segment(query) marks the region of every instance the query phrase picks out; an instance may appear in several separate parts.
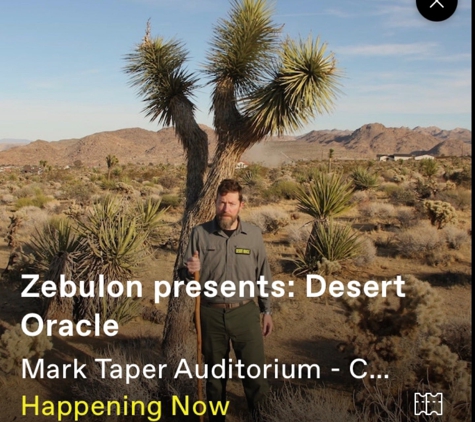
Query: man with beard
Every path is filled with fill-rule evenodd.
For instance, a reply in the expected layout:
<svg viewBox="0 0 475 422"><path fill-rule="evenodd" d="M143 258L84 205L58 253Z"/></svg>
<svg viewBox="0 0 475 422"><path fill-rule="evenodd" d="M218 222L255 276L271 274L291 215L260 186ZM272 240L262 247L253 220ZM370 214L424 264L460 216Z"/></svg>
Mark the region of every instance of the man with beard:
<svg viewBox="0 0 475 422"><path fill-rule="evenodd" d="M210 367L222 363L223 359L228 363L231 344L238 361L246 368L250 365L261 367L260 376L256 378L245 376L242 380L248 406L254 417L257 418L257 406L269 391L267 379L263 376L262 368L265 362L263 342L263 338L272 332L273 324L270 309L270 293L271 275L260 228L240 220L239 213L243 206L242 188L236 180L226 179L219 184L216 201L216 215L214 219L198 226L193 229L185 257L184 278L191 280L195 272L200 271L201 284L211 279L218 284L218 294L214 297L201 296L201 312L202 346L205 363ZM220 379L208 378L206 382L207 400L215 403L221 401L225 406L227 376ZM232 297L224 296L220 290L220 286L225 280L235 284L235 293ZM262 275L267 282L264 295L259 296L260 291L256 283ZM248 285L240 292L239 281L251 281L254 286L253 293ZM210 421L224 421L224 416L209 415ZM256 294L258 305L254 301ZM260 313L262 314L262 327Z"/></svg>

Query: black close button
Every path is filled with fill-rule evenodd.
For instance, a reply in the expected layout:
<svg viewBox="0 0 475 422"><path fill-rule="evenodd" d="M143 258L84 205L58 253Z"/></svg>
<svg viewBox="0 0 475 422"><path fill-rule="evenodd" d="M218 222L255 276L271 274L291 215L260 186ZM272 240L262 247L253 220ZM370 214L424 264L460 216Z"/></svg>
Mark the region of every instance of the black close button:
<svg viewBox="0 0 475 422"><path fill-rule="evenodd" d="M455 11L458 4L458 0L416 0L417 8L421 15L425 18L431 21L438 22L443 21L451 17Z"/></svg>

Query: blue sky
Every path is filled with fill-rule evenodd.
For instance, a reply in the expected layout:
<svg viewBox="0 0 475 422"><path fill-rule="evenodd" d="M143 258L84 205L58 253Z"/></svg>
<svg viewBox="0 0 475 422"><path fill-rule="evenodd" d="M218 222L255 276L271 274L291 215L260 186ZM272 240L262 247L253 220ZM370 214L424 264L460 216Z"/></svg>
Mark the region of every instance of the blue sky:
<svg viewBox="0 0 475 422"><path fill-rule="evenodd" d="M56 140L81 137L97 132L132 127L159 130L159 125L150 122L141 111L144 105L130 86L123 70L125 57L143 37L147 20L151 18L152 36L174 37L183 41L190 53L189 69L200 72L211 37L214 22L228 13L229 2L224 0L3 0L0 9L0 138ZM319 36L335 54L339 66L344 72L340 95L331 114L318 116L302 133L314 129L356 129L364 124L376 122L393 127L437 126L444 129L459 127L471 129L471 1L459 0L457 10L451 18L443 22L428 22L418 13L415 0L275 0L275 22L284 24L283 33L295 37ZM204 87L196 92L198 122L212 126L212 117L209 113L209 87Z"/></svg>

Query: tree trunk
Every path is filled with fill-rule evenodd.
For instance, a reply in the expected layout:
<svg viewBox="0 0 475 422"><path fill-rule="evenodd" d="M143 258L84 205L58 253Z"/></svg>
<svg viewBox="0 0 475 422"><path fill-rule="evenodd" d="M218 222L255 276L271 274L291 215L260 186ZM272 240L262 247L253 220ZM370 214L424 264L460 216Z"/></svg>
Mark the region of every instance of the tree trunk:
<svg viewBox="0 0 475 422"><path fill-rule="evenodd" d="M186 193L185 216L200 197L208 164L208 137L205 131L200 128L194 117L192 103L185 99L180 99L180 101L176 101L172 104L175 124L175 131L183 145L186 157L187 165Z"/></svg>
<svg viewBox="0 0 475 422"><path fill-rule="evenodd" d="M74 298L63 298L58 294L46 300L43 311L43 320L52 319L64 319L73 320ZM73 260L71 256L68 252L60 252L53 258L48 271L45 275L45 279L53 281L58 287L60 279L60 275L64 273L66 280L72 280L73 270Z"/></svg>
<svg viewBox="0 0 475 422"><path fill-rule="evenodd" d="M232 177L237 163L243 152L242 148L222 147L218 146L213 162L212 168L204 185L203 190L198 200L191 210L185 214L183 221L178 250L174 268L173 280L179 280L178 269L182 264L184 255L189 241L192 228L196 225L200 224L213 218L215 214L215 206L216 194L219 183L224 179ZM171 356L179 350L188 342L192 325L193 305L193 300L182 290L179 297L170 296L165 324L163 339L163 350L167 356Z"/></svg>
<svg viewBox="0 0 475 422"><path fill-rule="evenodd" d="M198 200L187 209L183 218L178 251L174 269L173 280L178 280L178 269L183 263L183 259L193 227L213 218L215 214L215 204L217 188L222 180L233 176L236 165L244 151L260 139L250 128L249 123L240 113L236 106L235 87L231 79L225 78L217 85L213 95L214 123L218 140L218 145L213 160L212 165L200 194ZM162 347L167 357L167 361L173 358L173 354L181 350L188 341L190 336L193 308L193 300L182 290L179 297L170 296L165 324ZM188 149L184 142L188 162L200 159L198 151L191 145Z"/></svg>

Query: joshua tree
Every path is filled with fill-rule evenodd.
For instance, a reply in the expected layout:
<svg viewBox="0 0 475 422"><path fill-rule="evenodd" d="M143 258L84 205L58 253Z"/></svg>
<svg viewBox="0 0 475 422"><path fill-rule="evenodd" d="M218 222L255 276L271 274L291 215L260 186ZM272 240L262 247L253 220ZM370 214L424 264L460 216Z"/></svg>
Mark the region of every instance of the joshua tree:
<svg viewBox="0 0 475 422"><path fill-rule="evenodd" d="M206 175L208 155L207 138L196 122L194 115L195 106L191 100L193 91L197 83L197 76L186 71L184 65L187 53L179 41L160 38L151 39L149 24L143 40L127 58L126 72L131 75L131 81L145 101L147 116L166 125L173 125L186 153L187 161L187 198L174 276L185 251L192 227L213 217L216 188L222 179L232 177L236 164L244 151L267 136L300 129L318 114L331 110L337 92L338 72L333 54L326 52L326 46L317 39L296 40L280 37L282 26L272 22L272 11L265 0L231 0L231 9L227 19L222 19L216 24L205 64L205 73L213 89L211 110L214 114L214 126L217 136L217 146L210 170ZM191 301L184 295L178 298L170 298L164 336L164 347L171 352L185 340L190 325Z"/></svg>
<svg viewBox="0 0 475 422"><path fill-rule="evenodd" d="M330 149L329 152L329 172L331 172L331 165L334 153L334 149Z"/></svg>
<svg viewBox="0 0 475 422"><path fill-rule="evenodd" d="M117 157L114 155L109 154L106 158L106 162L108 170L108 181L110 178L110 176L112 168L117 165L119 161Z"/></svg>

